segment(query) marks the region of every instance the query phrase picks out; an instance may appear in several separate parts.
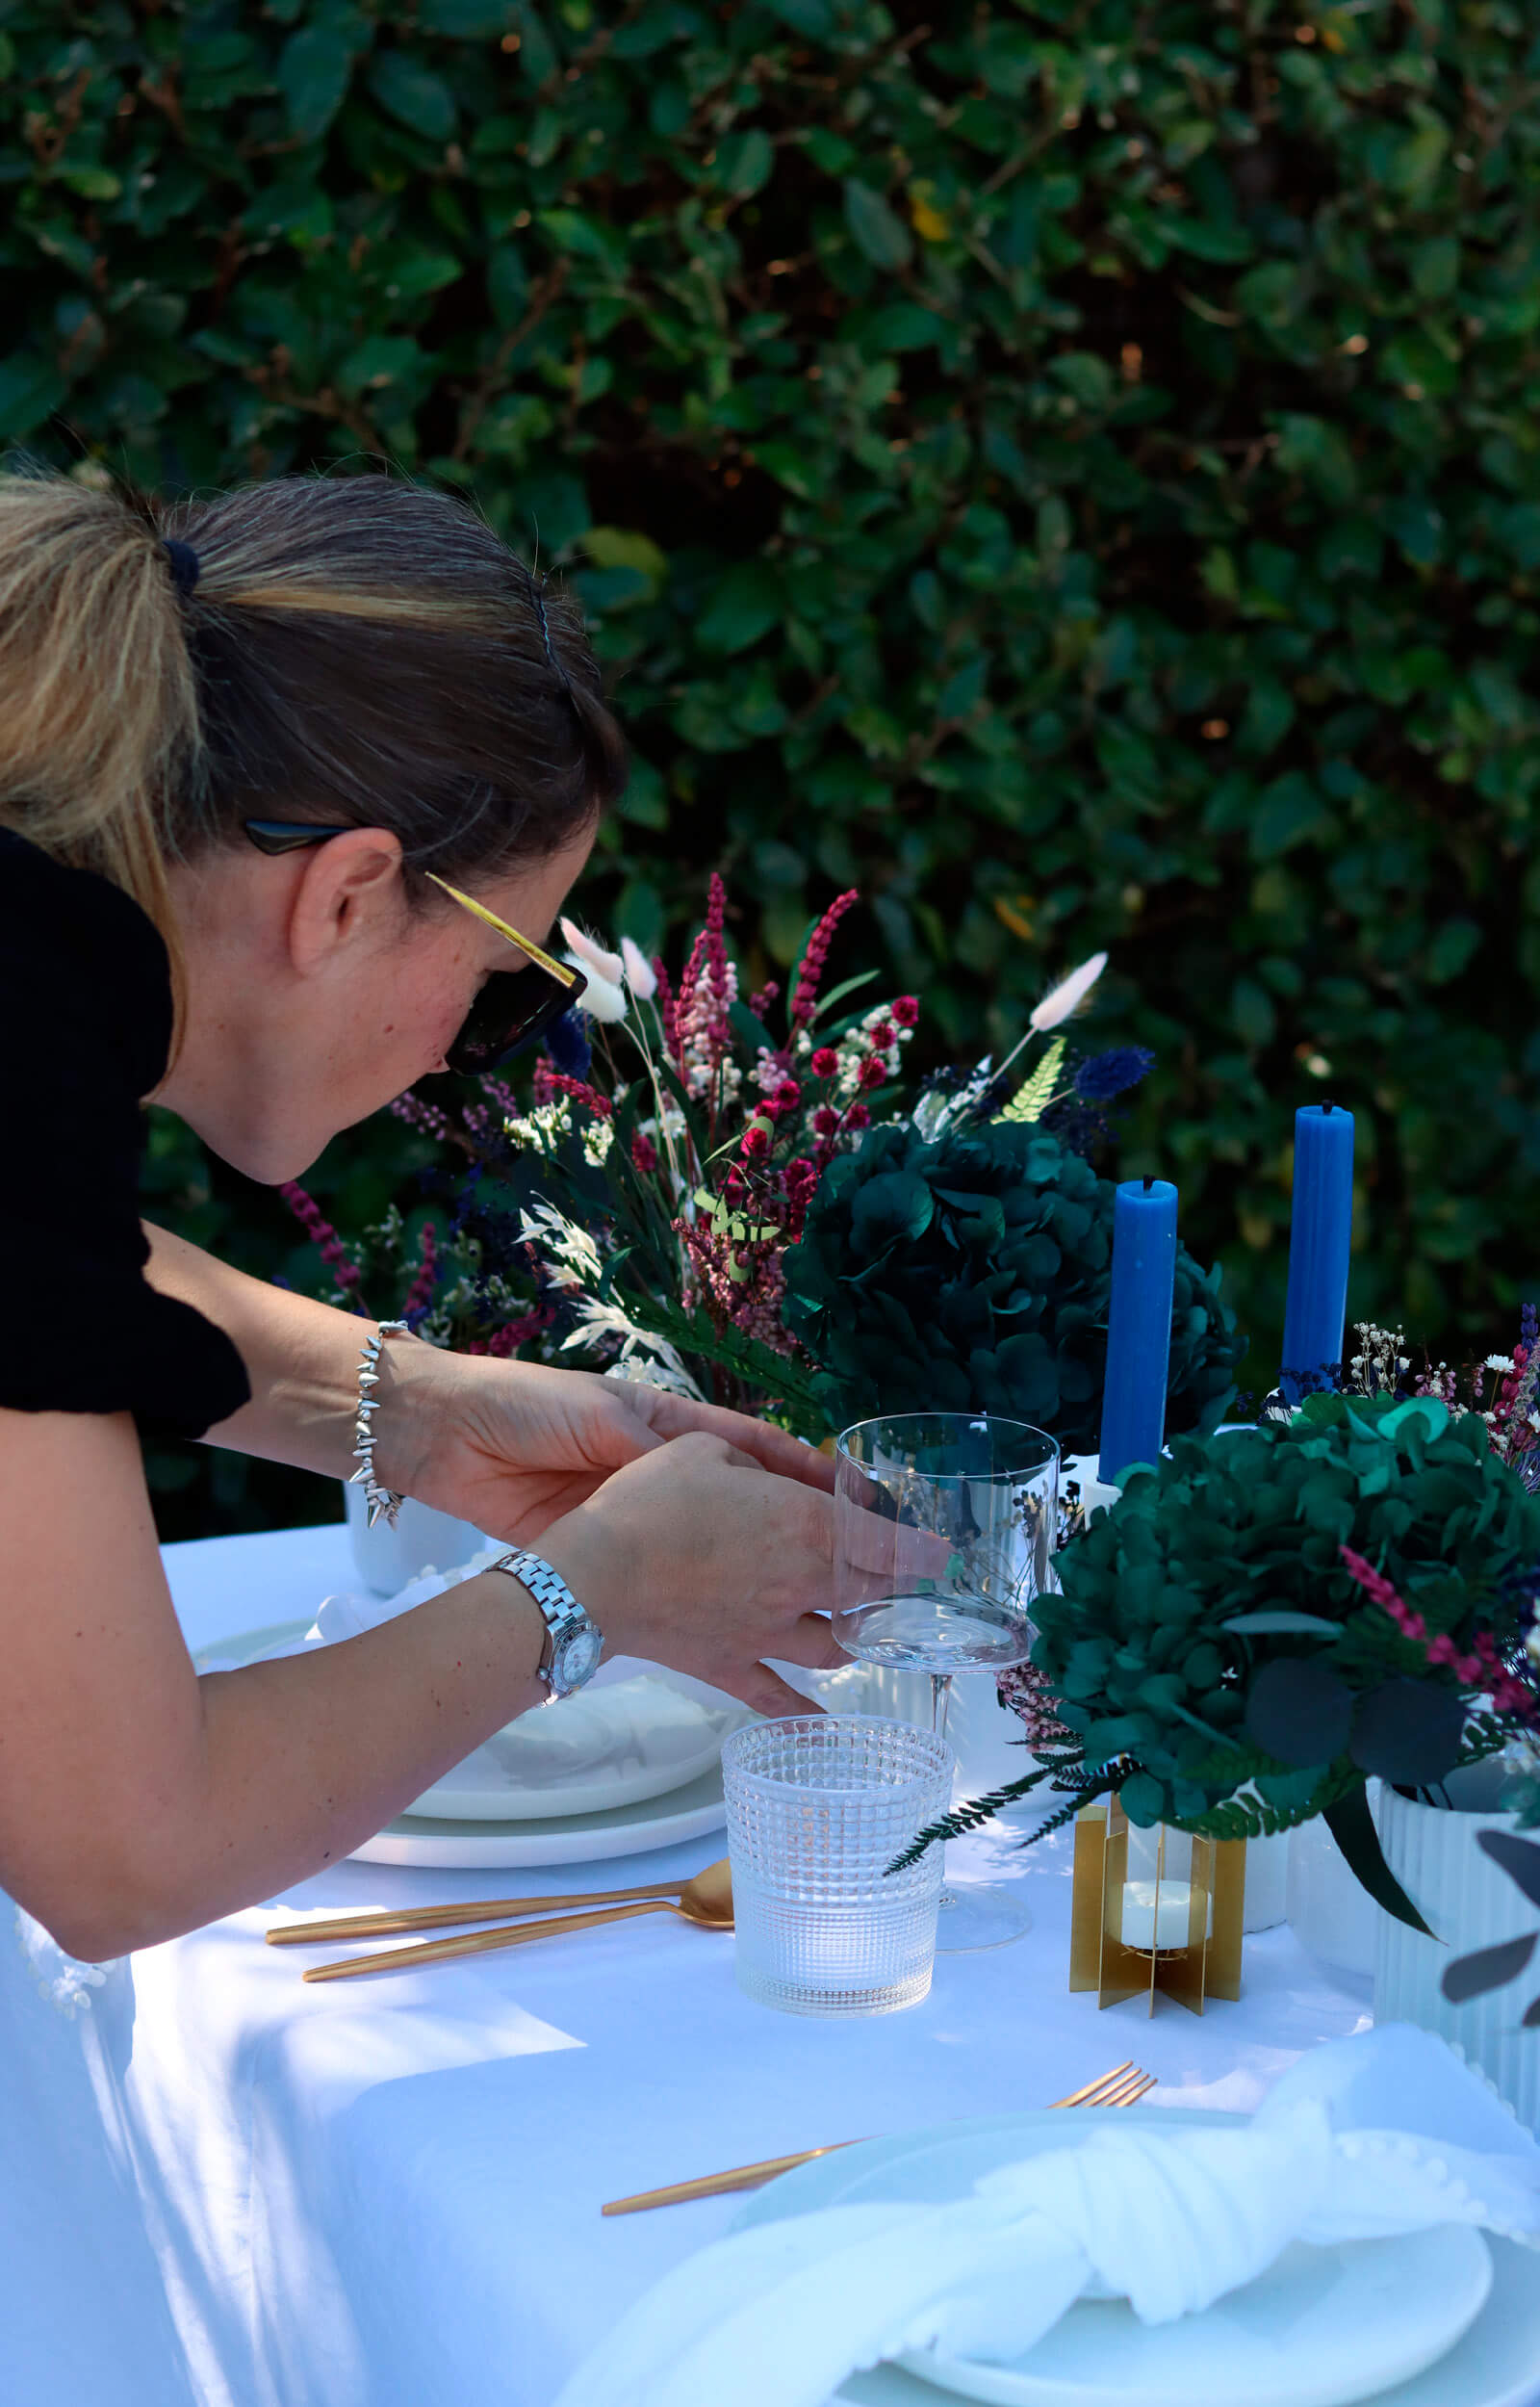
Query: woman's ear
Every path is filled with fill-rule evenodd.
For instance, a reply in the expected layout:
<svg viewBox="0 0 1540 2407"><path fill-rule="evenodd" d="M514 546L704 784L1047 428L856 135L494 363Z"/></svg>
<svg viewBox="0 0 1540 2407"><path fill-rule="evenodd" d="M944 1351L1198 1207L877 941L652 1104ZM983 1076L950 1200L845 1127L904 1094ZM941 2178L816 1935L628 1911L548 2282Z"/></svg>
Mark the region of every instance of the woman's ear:
<svg viewBox="0 0 1540 2407"><path fill-rule="evenodd" d="M400 874L403 855L398 838L382 829L358 828L325 841L301 857L305 866L291 897L287 932L288 948L294 969L302 976L323 974L334 966L350 966L361 945L374 949L397 932L405 908Z"/></svg>

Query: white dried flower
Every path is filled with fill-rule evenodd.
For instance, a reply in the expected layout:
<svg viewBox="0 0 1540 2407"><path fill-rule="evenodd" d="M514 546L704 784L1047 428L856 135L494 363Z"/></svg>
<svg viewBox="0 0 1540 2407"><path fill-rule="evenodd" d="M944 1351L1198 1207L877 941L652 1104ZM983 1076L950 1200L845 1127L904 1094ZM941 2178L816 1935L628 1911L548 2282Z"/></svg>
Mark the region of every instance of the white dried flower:
<svg viewBox="0 0 1540 2407"><path fill-rule="evenodd" d="M562 933L578 966L592 971L611 985L620 985L624 972L624 964L621 956L600 945L596 940L587 935L570 919L563 917L560 921Z"/></svg>
<svg viewBox="0 0 1540 2407"><path fill-rule="evenodd" d="M631 938L626 936L622 941L621 949L626 982L634 996L641 1000L653 999L657 990L657 980L653 968Z"/></svg>
<svg viewBox="0 0 1540 2407"><path fill-rule="evenodd" d="M1072 971L1040 1001L1030 1016L1029 1026L1040 1033L1060 1025L1078 1009L1101 975L1107 964L1108 954L1104 951L1093 955Z"/></svg>
<svg viewBox="0 0 1540 2407"><path fill-rule="evenodd" d="M569 961L585 971L587 978L586 988L577 1007L588 1017L603 1024L614 1024L626 1020L629 1007L624 985L607 979L589 964L572 951L568 954Z"/></svg>

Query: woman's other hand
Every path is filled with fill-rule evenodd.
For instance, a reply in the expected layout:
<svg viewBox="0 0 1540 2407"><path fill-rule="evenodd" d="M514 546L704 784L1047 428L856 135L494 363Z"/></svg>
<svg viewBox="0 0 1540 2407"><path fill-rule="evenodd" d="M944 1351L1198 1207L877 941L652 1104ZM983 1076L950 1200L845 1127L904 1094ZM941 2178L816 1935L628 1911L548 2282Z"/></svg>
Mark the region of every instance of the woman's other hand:
<svg viewBox="0 0 1540 2407"><path fill-rule="evenodd" d="M395 1339L382 1352L376 1448L380 1476L392 1487L509 1542L536 1544L550 1526L586 1502L611 1476L681 1436L708 1436L763 1469L827 1496L834 1488L834 1463L791 1435L743 1414L632 1383L538 1365L450 1354Z"/></svg>
<svg viewBox="0 0 1540 2407"><path fill-rule="evenodd" d="M767 1656L820 1669L845 1660L822 1618L833 1605L833 1502L819 1485L785 1478L719 1436L696 1430L654 1448L613 1474L546 1533L541 1549L591 1613L612 1653L624 1652L687 1671L768 1714L808 1711L808 1702L765 1666Z"/></svg>

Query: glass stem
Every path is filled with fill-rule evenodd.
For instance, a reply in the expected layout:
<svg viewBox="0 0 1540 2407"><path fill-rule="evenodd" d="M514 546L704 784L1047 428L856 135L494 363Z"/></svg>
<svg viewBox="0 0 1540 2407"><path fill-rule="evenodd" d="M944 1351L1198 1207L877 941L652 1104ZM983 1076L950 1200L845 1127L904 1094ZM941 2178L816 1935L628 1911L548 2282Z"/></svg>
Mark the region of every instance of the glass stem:
<svg viewBox="0 0 1540 2407"><path fill-rule="evenodd" d="M932 1692L932 1733L944 1741L953 1681L953 1674L932 1672L930 1676ZM956 1902L955 1896L947 1887L945 1879L945 1849L942 1852L942 1878L940 1904L942 1910Z"/></svg>

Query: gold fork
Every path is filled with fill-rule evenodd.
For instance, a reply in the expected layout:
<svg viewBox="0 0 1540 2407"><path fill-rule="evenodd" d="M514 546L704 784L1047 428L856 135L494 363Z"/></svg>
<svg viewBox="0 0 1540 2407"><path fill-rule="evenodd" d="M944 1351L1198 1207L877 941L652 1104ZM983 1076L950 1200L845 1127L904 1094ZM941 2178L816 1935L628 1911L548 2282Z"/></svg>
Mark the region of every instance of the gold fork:
<svg viewBox="0 0 1540 2407"><path fill-rule="evenodd" d="M802 2164L860 2142L855 2140L821 2146L624 2197L604 2204L600 2212L607 2217L722 2194L757 2188ZM1050 2103L1058 2109L1128 2107L1156 2085L1157 2077L1143 2072L1128 2060L1065 2097Z"/></svg>

